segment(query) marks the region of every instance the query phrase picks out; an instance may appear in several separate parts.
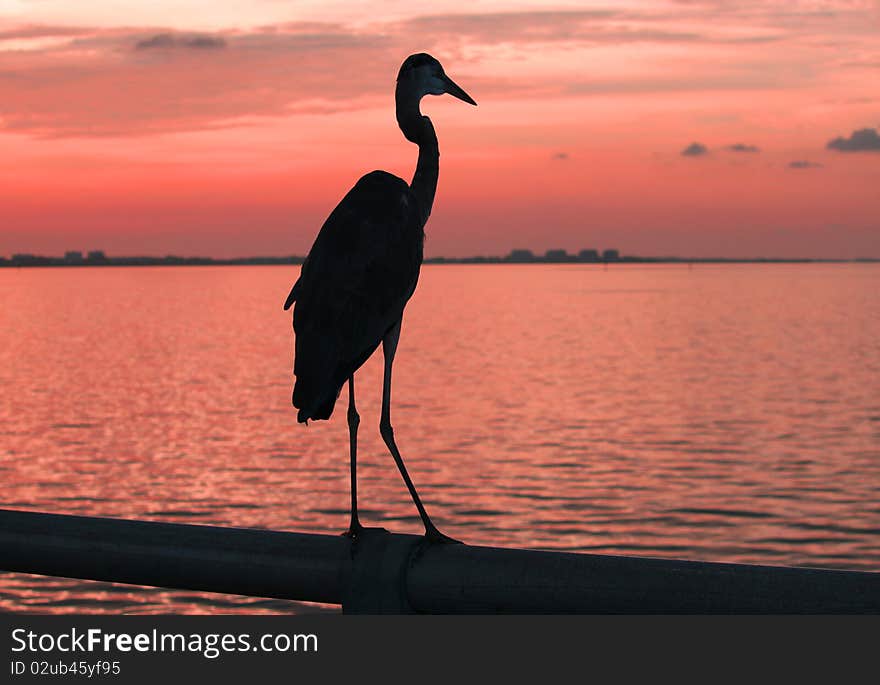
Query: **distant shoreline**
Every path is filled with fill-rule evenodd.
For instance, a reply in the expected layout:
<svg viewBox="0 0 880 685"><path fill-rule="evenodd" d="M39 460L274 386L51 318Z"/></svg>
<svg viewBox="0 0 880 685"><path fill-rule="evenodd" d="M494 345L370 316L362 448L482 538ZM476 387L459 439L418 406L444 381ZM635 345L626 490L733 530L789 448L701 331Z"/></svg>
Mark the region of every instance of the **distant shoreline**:
<svg viewBox="0 0 880 685"><path fill-rule="evenodd" d="M458 258L439 257L425 258L424 264L592 264L596 265L619 264L767 264L771 263L790 264L815 263L880 263L880 258L832 259L812 258L706 258L620 256L613 259L585 259L572 255L564 258L546 258L538 255L530 259L490 256L478 256ZM33 255L17 255L10 259L0 258L0 268L64 267L163 266L234 266L257 265L301 265L305 258L300 256L219 259L200 257L107 257L72 260L61 257L48 257Z"/></svg>

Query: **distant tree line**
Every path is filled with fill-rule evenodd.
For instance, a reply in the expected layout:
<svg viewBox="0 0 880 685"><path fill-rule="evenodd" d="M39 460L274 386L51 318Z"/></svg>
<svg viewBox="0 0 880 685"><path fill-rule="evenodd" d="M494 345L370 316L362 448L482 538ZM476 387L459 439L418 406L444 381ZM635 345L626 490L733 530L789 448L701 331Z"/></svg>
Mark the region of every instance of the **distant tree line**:
<svg viewBox="0 0 880 685"><path fill-rule="evenodd" d="M821 259L744 258L693 258L669 256L661 257L645 257L621 255L617 249L582 249L576 255L563 249L549 249L542 256L527 249L515 249L505 256L476 256L456 258L442 257L425 258L426 263L438 264L497 263L632 263L772 263L776 262L793 263L818 262L879 262L877 258L865 258L849 260ZM173 255L158 257L143 256L117 257L107 256L102 250L93 250L84 254L79 251L67 251L63 257L42 256L24 253L13 254L10 258L0 257L0 267L71 266L181 266L234 265L295 265L303 263L304 257L295 255L276 257L249 257L226 259L218 259L206 257L184 257Z"/></svg>
<svg viewBox="0 0 880 685"><path fill-rule="evenodd" d="M219 259L204 257L186 257L171 255L160 257L145 256L109 257L102 251L96 250L84 254L78 251L67 251L63 257L53 257L21 253L12 255L10 259L0 258L0 266L151 266L174 265L221 265L270 264L301 264L305 258L298 256L268 257L252 257L225 259Z"/></svg>

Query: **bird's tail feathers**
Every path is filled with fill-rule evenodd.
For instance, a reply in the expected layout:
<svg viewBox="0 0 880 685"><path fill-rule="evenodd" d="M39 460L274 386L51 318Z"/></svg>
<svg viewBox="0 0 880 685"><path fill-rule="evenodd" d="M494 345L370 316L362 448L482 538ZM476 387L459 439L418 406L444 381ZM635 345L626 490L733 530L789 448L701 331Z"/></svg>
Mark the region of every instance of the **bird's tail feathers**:
<svg viewBox="0 0 880 685"><path fill-rule="evenodd" d="M303 396L308 394L305 390L297 391L304 388L299 378L295 385L292 400L293 405L299 409L297 416L298 423L306 423L310 420L326 420L330 418L341 390L341 384L336 391L330 393L324 397L308 403Z"/></svg>
<svg viewBox="0 0 880 685"><path fill-rule="evenodd" d="M346 378L345 376L339 377L338 366L335 362L336 353L332 344L325 340L312 347L311 354L301 354L307 337L303 335L297 350L294 372L296 377L291 403L298 409L298 422L304 422L309 419L321 420L329 419ZM307 358L309 363L303 363Z"/></svg>

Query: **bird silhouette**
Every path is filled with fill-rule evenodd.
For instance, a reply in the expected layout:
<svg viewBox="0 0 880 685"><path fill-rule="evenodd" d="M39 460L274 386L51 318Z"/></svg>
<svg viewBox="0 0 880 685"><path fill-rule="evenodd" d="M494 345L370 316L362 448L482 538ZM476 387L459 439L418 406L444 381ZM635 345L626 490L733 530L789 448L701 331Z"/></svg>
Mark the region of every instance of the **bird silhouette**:
<svg viewBox="0 0 880 685"><path fill-rule="evenodd" d="M349 383L348 422L350 441L351 518L347 536L356 537L364 529L358 520L356 464L359 417L355 404L354 373L382 343L384 364L380 433L401 474L424 525L426 538L433 542L456 542L438 530L430 519L411 480L394 439L391 417L392 367L401 330L403 311L416 286L423 257L424 227L431 212L439 174L439 147L432 121L419 110L422 96L448 94L475 106L476 102L446 75L440 62L426 53L410 55L400 67L395 92L397 122L406 139L419 146L418 163L411 183L384 171L374 171L363 176L336 207L324 223L284 304L285 311L295 303L293 318L295 346L293 405L298 409L298 421L329 419L344 383Z"/></svg>

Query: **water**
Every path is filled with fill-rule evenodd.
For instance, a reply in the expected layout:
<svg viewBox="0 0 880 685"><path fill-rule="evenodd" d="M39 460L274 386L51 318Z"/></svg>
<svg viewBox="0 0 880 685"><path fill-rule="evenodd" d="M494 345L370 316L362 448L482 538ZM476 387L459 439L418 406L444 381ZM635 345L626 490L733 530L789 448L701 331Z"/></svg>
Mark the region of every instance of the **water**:
<svg viewBox="0 0 880 685"><path fill-rule="evenodd" d="M877 265L774 265L683 266L499 265L427 266L406 315L395 370L393 422L399 446L425 502L440 528L465 542L517 547L873 570L880 569L880 271ZM348 525L348 440L343 397L331 421L298 426L290 401L293 338L288 314L280 310L298 267L0 269L0 466L3 507L77 514L334 533ZM295 603L10 574L0 575L0 610L39 612L301 612L316 608ZM363 522L403 532L421 532L414 508L378 433L382 370L378 354L357 375L361 419L359 475Z"/></svg>

